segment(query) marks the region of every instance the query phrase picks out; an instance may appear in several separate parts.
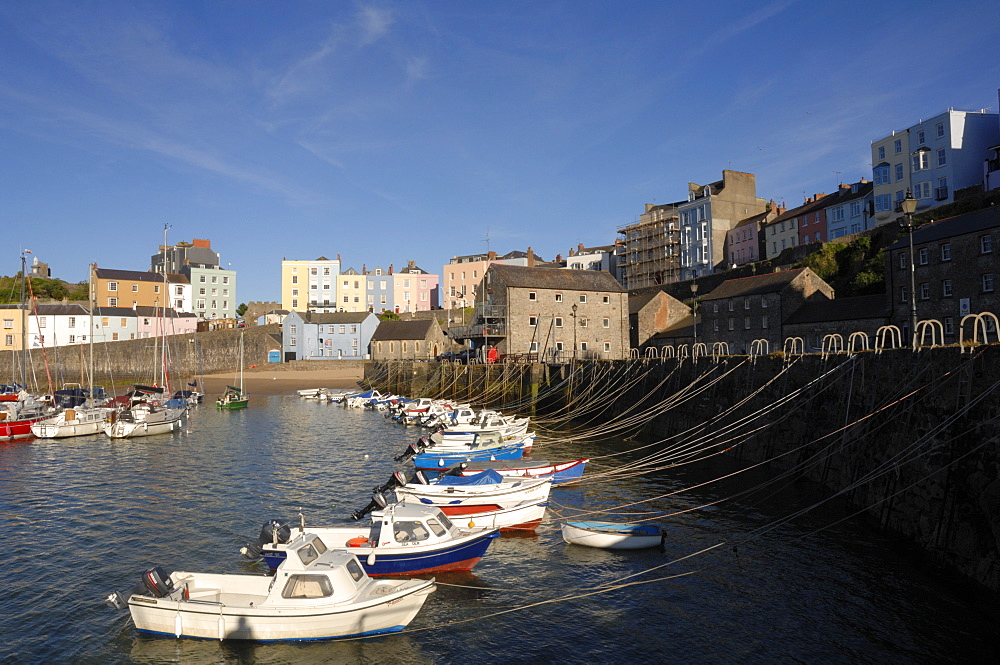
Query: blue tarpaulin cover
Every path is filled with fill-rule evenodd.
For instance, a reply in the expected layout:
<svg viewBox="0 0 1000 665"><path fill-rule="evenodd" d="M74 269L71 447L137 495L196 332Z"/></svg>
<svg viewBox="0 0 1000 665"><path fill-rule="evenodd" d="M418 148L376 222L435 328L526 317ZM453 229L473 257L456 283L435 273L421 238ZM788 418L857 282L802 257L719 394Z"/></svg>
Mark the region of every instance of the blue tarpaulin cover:
<svg viewBox="0 0 1000 665"><path fill-rule="evenodd" d="M495 470L487 470L482 472L468 477L451 476L444 476L434 483L438 485L458 486L499 484L503 482L503 476Z"/></svg>

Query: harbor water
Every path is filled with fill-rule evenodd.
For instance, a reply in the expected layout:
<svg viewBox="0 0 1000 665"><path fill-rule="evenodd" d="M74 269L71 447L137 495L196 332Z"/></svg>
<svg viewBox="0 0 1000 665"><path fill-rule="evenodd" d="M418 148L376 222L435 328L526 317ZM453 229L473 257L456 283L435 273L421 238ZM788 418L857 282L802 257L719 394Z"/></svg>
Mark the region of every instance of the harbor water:
<svg viewBox="0 0 1000 665"><path fill-rule="evenodd" d="M1000 615L994 597L929 564L903 542L878 532L867 518L854 516L807 484L783 483L749 495L738 493L767 480L763 474L738 474L725 482L696 486L736 470L735 461L723 460L552 490L549 512L536 534L498 538L473 572L438 575L439 587L405 632L367 639L263 644L142 636L127 615L103 604L109 592L131 590L143 570L157 564L169 571L264 572L263 566L243 560L238 548L255 537L266 519L295 520L300 508L309 525L345 524L394 470L411 468L392 459L421 433L387 421L380 412L352 410L292 397L253 397L248 411L221 412L208 403L193 409L182 432L116 442L103 437L0 443L0 512L6 556L0 571L4 610L0 615L0 663L541 663L1000 663ZM561 540L558 518L629 503L663 497L618 510L620 522L649 512L672 513L658 522L668 531L664 548L620 553L568 545ZM628 451L639 443L616 440L587 443L539 440L534 458L559 459L592 456L587 473L610 469L644 453Z"/></svg>

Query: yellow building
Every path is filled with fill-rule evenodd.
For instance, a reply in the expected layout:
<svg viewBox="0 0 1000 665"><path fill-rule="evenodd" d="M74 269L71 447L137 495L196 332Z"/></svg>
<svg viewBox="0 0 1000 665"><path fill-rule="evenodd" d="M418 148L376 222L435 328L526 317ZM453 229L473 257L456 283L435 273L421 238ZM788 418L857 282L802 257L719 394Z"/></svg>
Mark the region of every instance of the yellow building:
<svg viewBox="0 0 1000 665"><path fill-rule="evenodd" d="M189 283L184 275L167 275L168 283L164 285L164 277L160 273L97 268L96 264L92 264L90 278L91 298L97 307L105 308L110 307L133 308L141 306L158 307L171 306L168 285L177 282Z"/></svg>
<svg viewBox="0 0 1000 665"><path fill-rule="evenodd" d="M334 312L338 309L337 286L340 269L340 260L339 255L335 261L322 256L313 261L282 260L281 285L281 308L289 311L303 311Z"/></svg>
<svg viewBox="0 0 1000 665"><path fill-rule="evenodd" d="M11 305L0 305L0 352L7 351L18 351L22 349L22 338L23 322L26 317L30 316L30 312L21 309L20 305L13 304Z"/></svg>

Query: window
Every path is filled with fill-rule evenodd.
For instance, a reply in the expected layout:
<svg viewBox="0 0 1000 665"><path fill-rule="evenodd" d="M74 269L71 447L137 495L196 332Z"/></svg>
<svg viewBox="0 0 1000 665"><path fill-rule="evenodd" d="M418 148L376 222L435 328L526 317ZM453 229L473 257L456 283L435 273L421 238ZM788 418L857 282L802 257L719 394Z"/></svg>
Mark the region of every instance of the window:
<svg viewBox="0 0 1000 665"><path fill-rule="evenodd" d="M914 185L912 192L914 198L921 199L927 199L931 198L931 185L930 181L925 181Z"/></svg>
<svg viewBox="0 0 1000 665"><path fill-rule="evenodd" d="M936 135L939 139L940 138L944 137L945 133L944 127L944 123L938 123L936 126Z"/></svg>
<svg viewBox="0 0 1000 665"><path fill-rule="evenodd" d="M115 333L112 333L112 341L118 341L119 339L119 335L116 331Z"/></svg>
<svg viewBox="0 0 1000 665"><path fill-rule="evenodd" d="M282 592L283 598L292 599L307 599L328 597L334 593L328 577L324 575L304 574L296 574L289 577ZM311 544L299 549L298 554L305 564L317 559L318 555Z"/></svg>
<svg viewBox="0 0 1000 665"><path fill-rule="evenodd" d="M581 342L580 345L580 350L583 351L587 351L588 349L588 343L586 342Z"/></svg>
<svg viewBox="0 0 1000 665"><path fill-rule="evenodd" d="M918 250L918 260L920 265L927 265L929 261L929 248L922 248Z"/></svg>
<svg viewBox="0 0 1000 665"><path fill-rule="evenodd" d="M902 162L895 164L895 179L897 182L903 180L904 176L904 171Z"/></svg>
<svg viewBox="0 0 1000 665"><path fill-rule="evenodd" d="M346 332L346 326L344 325L340 325L339 328L339 333L341 334L345 334ZM330 332L333 332L333 329L331 325L331 329Z"/></svg>
<svg viewBox="0 0 1000 665"><path fill-rule="evenodd" d="M947 335L954 335L954 319L951 317L945 317L943 324L944 324L944 333Z"/></svg>
<svg viewBox="0 0 1000 665"><path fill-rule="evenodd" d="M930 167L929 160L929 151L925 150L920 150L912 156L912 169L914 172L927 169Z"/></svg>
<svg viewBox="0 0 1000 665"><path fill-rule="evenodd" d="M108 300L108 306L111 307L117 307L118 305L118 298L116 297L109 297Z"/></svg>
<svg viewBox="0 0 1000 665"><path fill-rule="evenodd" d="M881 165L873 168L873 179L876 186L890 183L890 174L888 165ZM782 221L782 230L784 230L783 223Z"/></svg>
<svg viewBox="0 0 1000 665"><path fill-rule="evenodd" d="M46 317L44 316L39 316L37 319L39 328L46 328L47 326L46 321Z"/></svg>
<svg viewBox="0 0 1000 665"><path fill-rule="evenodd" d="M750 322L751 320L749 316L747 316L744 321L745 329L748 330L750 329Z"/></svg>
<svg viewBox="0 0 1000 665"><path fill-rule="evenodd" d="M555 327L559 328L563 326L563 318L561 317L555 317Z"/></svg>
<svg viewBox="0 0 1000 665"><path fill-rule="evenodd" d="M531 327L536 327L537 325L537 316L529 316L529 320L528 325Z"/></svg>
<svg viewBox="0 0 1000 665"><path fill-rule="evenodd" d="M728 311L732 312L733 310L734 312L734 304L733 300L729 300L727 304L728 304Z"/></svg>
<svg viewBox="0 0 1000 665"><path fill-rule="evenodd" d="M900 286L900 303L908 303L908 290L906 286Z"/></svg>
<svg viewBox="0 0 1000 665"><path fill-rule="evenodd" d="M984 273L982 276L982 291L985 293L990 293L994 291L994 277L993 273Z"/></svg>
<svg viewBox="0 0 1000 665"><path fill-rule="evenodd" d="M76 317L68 317L68 327L70 328L74 328L76 323Z"/></svg>
<svg viewBox="0 0 1000 665"><path fill-rule="evenodd" d="M951 279L946 279L942 281L942 297L948 298L953 296L953 285Z"/></svg>
<svg viewBox="0 0 1000 665"><path fill-rule="evenodd" d="M878 155L878 159L880 160L884 160L885 158L886 153L884 145L877 148Z"/></svg>
<svg viewBox="0 0 1000 665"><path fill-rule="evenodd" d="M767 329L768 327L768 319L766 315L761 317L761 328L763 329Z"/></svg>
<svg viewBox="0 0 1000 665"><path fill-rule="evenodd" d="M922 130L917 132L917 141L919 145L924 145L926 142L926 137L925 132Z"/></svg>
<svg viewBox="0 0 1000 665"><path fill-rule="evenodd" d="M107 317L102 317L101 322L101 327L105 328L109 327L109 318Z"/></svg>
<svg viewBox="0 0 1000 665"><path fill-rule="evenodd" d="M947 157L946 156L946 149L942 148L937 150L937 167L945 166L947 162L946 161Z"/></svg>
<svg viewBox="0 0 1000 665"><path fill-rule="evenodd" d="M357 332L357 325L351 325L350 328L350 333L352 334L356 334Z"/></svg>
<svg viewBox="0 0 1000 665"><path fill-rule="evenodd" d="M610 302L610 297L609 295L606 295L602 296L602 303L605 304L609 304Z"/></svg>
<svg viewBox="0 0 1000 665"><path fill-rule="evenodd" d="M532 291L531 290L528 294L528 300L531 301L536 301L537 297L536 292Z"/></svg>
<svg viewBox="0 0 1000 665"><path fill-rule="evenodd" d="M902 151L902 145L901 140L898 139L894 141L894 154L900 154Z"/></svg>
<svg viewBox="0 0 1000 665"><path fill-rule="evenodd" d="M203 274L199 276L199 282L202 283L206 283L206 275ZM297 278L293 277L293 283L297 283Z"/></svg>
<svg viewBox="0 0 1000 665"><path fill-rule="evenodd" d="M728 330L733 331L735 327L735 321L734 317L728 317Z"/></svg>
<svg viewBox="0 0 1000 665"><path fill-rule="evenodd" d="M529 352L537 352L538 350L538 342L536 341L531 341L529 347Z"/></svg>
<svg viewBox="0 0 1000 665"><path fill-rule="evenodd" d="M603 347L604 352L607 353L611 351L611 346L610 342L604 342Z"/></svg>
<svg viewBox="0 0 1000 665"><path fill-rule="evenodd" d="M559 293L555 293L555 302L562 302L563 300L563 294Z"/></svg>
<svg viewBox="0 0 1000 665"><path fill-rule="evenodd" d="M930 296L930 287L929 283L925 282L918 286L920 300L929 300Z"/></svg>
<svg viewBox="0 0 1000 665"><path fill-rule="evenodd" d="M5 335L5 345L10 346L14 345L13 344L13 335L9 334Z"/></svg>
<svg viewBox="0 0 1000 665"><path fill-rule="evenodd" d="M291 281L292 284L298 284L298 280L297 276L292 276ZM204 282L204 276L202 276L201 281Z"/></svg>
<svg viewBox="0 0 1000 665"><path fill-rule="evenodd" d="M588 319L585 317L581 317L579 320L579 327L584 328L588 327Z"/></svg>
<svg viewBox="0 0 1000 665"><path fill-rule="evenodd" d="M293 298L292 303L292 308L295 309L298 307L298 300ZM204 307L204 302L203 300L199 300L197 306L198 309L203 309Z"/></svg>
<svg viewBox="0 0 1000 665"><path fill-rule="evenodd" d="M117 291L118 289L118 282L114 281L112 281L108 283L108 291Z"/></svg>
<svg viewBox="0 0 1000 665"><path fill-rule="evenodd" d="M874 197L875 205L875 212L885 211L887 212L893 210L892 200L890 194L880 194Z"/></svg>
<svg viewBox="0 0 1000 665"><path fill-rule="evenodd" d="M13 319L4 319L3 322L3 327L6 329L12 329L13 327Z"/></svg>
<svg viewBox="0 0 1000 665"><path fill-rule="evenodd" d="M942 262L951 261L950 243L945 243L940 246L940 253Z"/></svg>
<svg viewBox="0 0 1000 665"><path fill-rule="evenodd" d="M560 352L564 350L564 345L562 341L556 341L555 346L556 350Z"/></svg>
<svg viewBox="0 0 1000 665"><path fill-rule="evenodd" d="M989 235L985 235L980 237L980 244L981 254L987 254L992 252L992 237Z"/></svg>
<svg viewBox="0 0 1000 665"><path fill-rule="evenodd" d="M579 302L582 303L586 303L587 301L587 295L585 294L581 294L579 297Z"/></svg>
<svg viewBox="0 0 1000 665"><path fill-rule="evenodd" d="M605 316L602 320L604 329L605 328L610 328L610 318Z"/></svg>

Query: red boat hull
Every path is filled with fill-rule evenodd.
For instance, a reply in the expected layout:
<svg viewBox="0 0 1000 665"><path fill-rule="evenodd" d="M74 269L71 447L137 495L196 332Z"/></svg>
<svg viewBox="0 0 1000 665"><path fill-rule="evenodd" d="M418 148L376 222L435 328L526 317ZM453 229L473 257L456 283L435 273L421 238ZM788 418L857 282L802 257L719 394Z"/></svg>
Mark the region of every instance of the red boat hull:
<svg viewBox="0 0 1000 665"><path fill-rule="evenodd" d="M35 418L13 421L0 421L0 440L12 440L32 437L33 435L30 428L33 423L43 420L46 416L40 416Z"/></svg>

